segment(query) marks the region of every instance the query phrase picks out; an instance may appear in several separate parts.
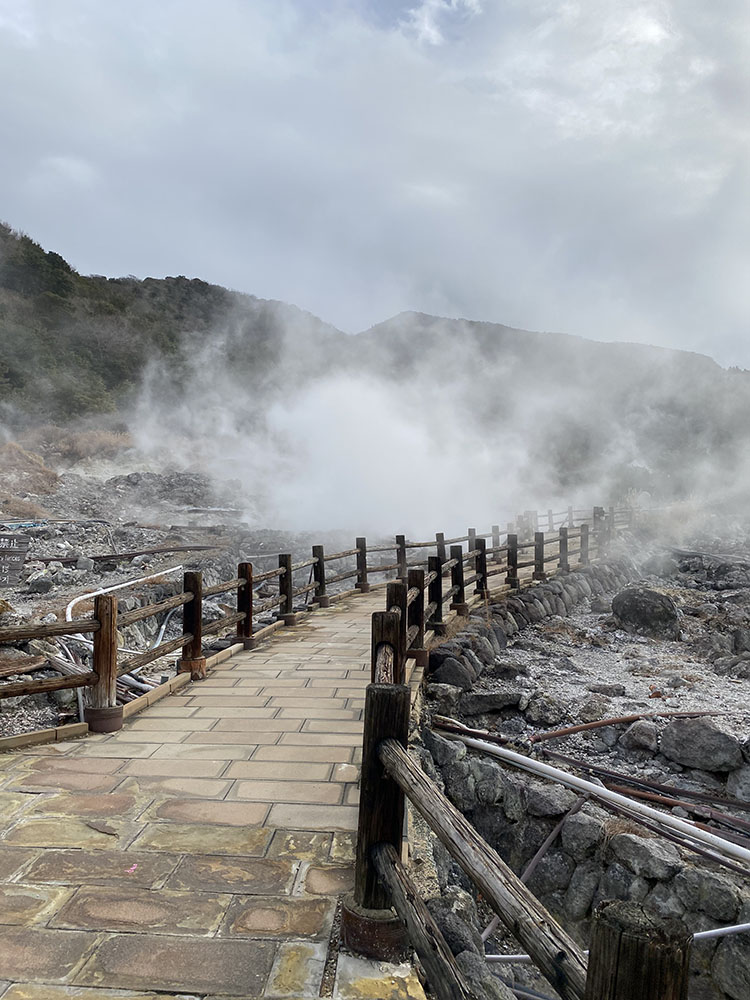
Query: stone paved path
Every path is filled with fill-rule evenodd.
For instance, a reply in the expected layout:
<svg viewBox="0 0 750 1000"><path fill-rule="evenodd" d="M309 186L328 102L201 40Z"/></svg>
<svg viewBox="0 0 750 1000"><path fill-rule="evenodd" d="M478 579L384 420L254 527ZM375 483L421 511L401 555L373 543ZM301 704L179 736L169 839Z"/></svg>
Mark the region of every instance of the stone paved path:
<svg viewBox="0 0 750 1000"><path fill-rule="evenodd" d="M363 697L369 674L370 615L384 605L381 591L315 613L298 626L277 632L270 640L217 666L204 682L190 684L126 722L122 732L0 754L0 995L3 1000L80 1000L175 993L212 997L318 997L337 896L351 887ZM347 998L367 993L366 970L350 959L342 965L336 995ZM406 971L391 976L372 996L401 998L418 994Z"/></svg>

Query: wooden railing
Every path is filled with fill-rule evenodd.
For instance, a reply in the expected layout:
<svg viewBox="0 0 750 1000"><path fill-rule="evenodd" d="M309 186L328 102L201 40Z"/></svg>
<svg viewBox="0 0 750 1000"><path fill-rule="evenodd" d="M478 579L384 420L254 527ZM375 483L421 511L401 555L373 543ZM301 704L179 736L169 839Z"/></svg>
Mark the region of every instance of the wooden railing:
<svg viewBox="0 0 750 1000"><path fill-rule="evenodd" d="M562 998L572 1000L686 1000L691 939L682 930L631 904L605 904L594 916L591 951L588 957L539 901L408 753L411 693L406 681L406 658L424 659L425 629L441 634L445 627L441 608L447 601L457 614L467 613L466 589L475 583L473 595L489 599L490 577L505 572L504 583L492 593L493 598L545 580L551 567L564 574L571 570L571 558L579 556L575 569L587 566L593 550L604 558L614 533L631 522L631 512L594 508L590 522L574 527L574 516L569 511L553 537L536 530L536 519L524 517L523 531L532 531L533 541L519 543L518 534L509 530L502 546L495 530L488 537L473 533L450 542L468 542L468 552L452 543L448 560L441 538L437 556L429 558L428 571L409 569L407 581L388 584L385 609L372 617L372 681L366 692L354 893L343 909L342 934L347 947L373 958L394 957L394 930L384 933L392 907L423 965L431 992L440 1000L483 1000L480 985L467 982L401 860L406 798L410 802ZM533 558L518 560L518 553L533 549ZM557 516L550 510L547 524L555 526ZM450 588L443 593L443 581L450 572ZM577 548L569 548L572 539L581 540ZM468 562L471 576L463 576Z"/></svg>
<svg viewBox="0 0 750 1000"><path fill-rule="evenodd" d="M0 684L0 699L72 688L88 688L86 716L92 729L102 725L116 728L122 725L122 706L117 705L117 678L180 650L178 669L198 678L205 674L204 640L234 628L238 642L248 649L281 623L295 626L300 611L310 604L325 607L344 597L382 587L387 589L386 611L377 619L383 643L396 650L388 677L399 683L407 655L423 661L425 632L442 633L446 608L461 614L467 612L467 595L488 595L494 577L503 574L506 588L518 588L527 575L522 571L533 568L533 579L543 580L553 563L564 570L574 554L584 566L594 552L603 552L618 524L629 522L630 510L596 508L547 513L547 524L553 526L553 534L538 532L539 514L528 511L502 532L498 524L482 535L471 527L465 535L445 539L444 533L436 533L434 540L412 541L398 534L392 542L368 546L366 537L357 537L354 548L327 554L323 545L313 545L311 557L294 562L291 553L279 554L278 567L255 573L251 562L240 563L233 579L204 588L201 572L185 572L181 593L118 615L118 598L105 592L94 597L93 616L70 621L0 628L0 644L42 638L92 635L93 641L92 669L61 676ZM181 607L182 634L118 662L117 630ZM235 593L237 611L209 624L204 622L203 602L210 597ZM277 593L260 599L256 589L276 583ZM263 625L255 620L272 612L277 621ZM570 549L570 541L581 539L578 548ZM350 579L354 586L342 590Z"/></svg>

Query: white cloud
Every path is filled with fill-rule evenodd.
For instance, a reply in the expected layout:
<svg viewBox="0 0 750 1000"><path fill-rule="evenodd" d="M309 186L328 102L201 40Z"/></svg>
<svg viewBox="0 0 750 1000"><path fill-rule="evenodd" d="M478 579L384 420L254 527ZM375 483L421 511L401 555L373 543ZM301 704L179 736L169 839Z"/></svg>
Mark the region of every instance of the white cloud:
<svg viewBox="0 0 750 1000"><path fill-rule="evenodd" d="M736 0L709 8L697 0L605 0L597 4L512 0L501 5L455 0L396 1L375 5L369 0L266 0L166 1L115 5L86 0L0 3L0 176L4 198L0 216L69 258L83 273L191 274L255 294L294 302L349 330L358 330L406 308L613 339L634 339L709 351L723 361L750 365L746 333L750 310L745 287L748 202L749 11Z"/></svg>

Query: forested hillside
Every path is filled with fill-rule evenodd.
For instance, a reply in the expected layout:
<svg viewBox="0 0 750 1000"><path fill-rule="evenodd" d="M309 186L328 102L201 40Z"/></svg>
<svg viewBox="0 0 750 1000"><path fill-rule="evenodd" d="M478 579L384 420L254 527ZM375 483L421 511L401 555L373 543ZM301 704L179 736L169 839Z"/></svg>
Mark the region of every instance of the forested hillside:
<svg viewBox="0 0 750 1000"><path fill-rule="evenodd" d="M147 451L158 447L171 461L236 467L253 485L284 482L290 496L300 478L326 474L334 481L319 490L323 499L340 475L356 474L364 497L375 457L400 456L394 476L408 482L432 474L441 462L462 463L492 489L510 476L526 496L565 497L589 484L614 498L644 488L664 497L720 490L745 491L750 481L747 434L750 423L750 376L746 371L724 369L702 355L633 344L595 342L561 334L528 332L499 325L405 313L352 337L294 306L234 292L196 279L81 276L60 255L0 225L0 429L13 438L35 426L106 427L132 431L131 441Z"/></svg>

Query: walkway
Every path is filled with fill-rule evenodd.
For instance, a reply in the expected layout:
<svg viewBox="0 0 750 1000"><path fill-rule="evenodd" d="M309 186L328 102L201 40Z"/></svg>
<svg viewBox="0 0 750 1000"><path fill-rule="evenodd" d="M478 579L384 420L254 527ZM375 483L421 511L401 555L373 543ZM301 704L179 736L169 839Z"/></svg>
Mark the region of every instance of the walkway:
<svg viewBox="0 0 750 1000"><path fill-rule="evenodd" d="M320 992L337 896L351 887L363 697L369 677L370 615L384 605L381 591L315 613L295 628L283 629L266 642L219 665L205 681L189 685L128 721L121 732L0 755L0 997L4 1000L83 1000L135 996L110 990L147 991L215 997L317 997ZM383 999L420 995L407 969L374 987L365 964L341 957L336 995L345 998L369 995Z"/></svg>

